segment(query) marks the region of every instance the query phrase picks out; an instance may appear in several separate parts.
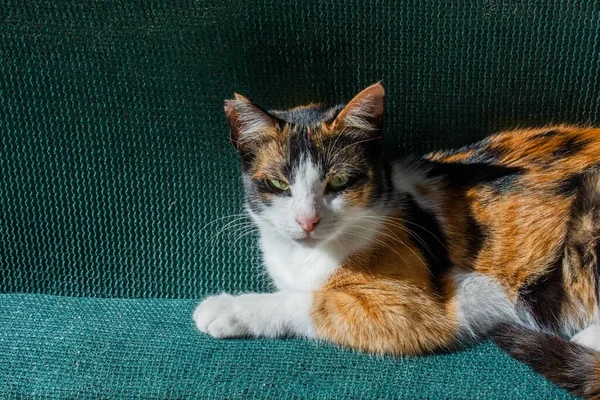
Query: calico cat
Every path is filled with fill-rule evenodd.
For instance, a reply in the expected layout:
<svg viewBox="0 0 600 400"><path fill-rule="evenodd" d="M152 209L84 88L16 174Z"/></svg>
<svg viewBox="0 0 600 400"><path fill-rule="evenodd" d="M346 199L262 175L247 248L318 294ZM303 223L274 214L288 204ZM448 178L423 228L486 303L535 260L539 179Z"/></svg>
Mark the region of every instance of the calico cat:
<svg viewBox="0 0 600 400"><path fill-rule="evenodd" d="M260 230L260 245L265 266L278 291L266 294L219 295L206 298L193 313L197 328L217 338L241 336L262 337L296 336L320 339L367 352L396 355L414 355L453 349L482 337L492 338L501 348L572 393L589 398L600 398L599 244L600 239L600 129L565 126L515 130L497 134L471 146L387 164L380 152L385 89L377 83L359 93L348 104L327 109L313 104L284 111L265 111L239 94L224 103L233 145L240 155L247 212Z"/></svg>

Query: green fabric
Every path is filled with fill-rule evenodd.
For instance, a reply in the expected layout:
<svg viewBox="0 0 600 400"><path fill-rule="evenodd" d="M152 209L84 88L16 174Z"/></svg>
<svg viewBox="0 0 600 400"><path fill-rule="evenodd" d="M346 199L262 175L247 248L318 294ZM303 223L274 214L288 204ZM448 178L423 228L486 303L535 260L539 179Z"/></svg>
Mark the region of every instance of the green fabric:
<svg viewBox="0 0 600 400"><path fill-rule="evenodd" d="M195 305L193 300L145 299L90 299L35 295L11 295L0 295L0 387L6 397L100 398L105 399L121 398L166 399L206 398L241 399L265 398L280 399L296 398L347 399L415 398L441 399L451 397L467 399L566 399L568 395L490 345L481 345L460 353L419 358L376 357L356 353L324 344L299 340L214 340L195 331L190 316Z"/></svg>
<svg viewBox="0 0 600 400"><path fill-rule="evenodd" d="M340 102L379 79L387 88L386 147L389 156L464 144L501 128L558 121L599 123L600 102L600 5L594 1L472 1L420 0L390 1L345 0L323 1L183 1L161 0L117 1L4 1L0 7L0 293L8 293L0 298L0 397L37 396L90 397L279 397L283 394L301 397L381 397L546 398L563 393L489 346L480 346L463 353L413 359L378 359L304 341L213 341L193 331L189 314L198 298L217 291L265 291L270 287L260 273L259 256L253 236L239 237L241 231L220 231L229 218L210 224L213 220L240 212L242 198L237 159L229 143L221 102L237 90L268 108L283 108L309 101ZM40 294L82 297L78 299L45 297Z"/></svg>
<svg viewBox="0 0 600 400"><path fill-rule="evenodd" d="M207 222L240 211L241 192L237 157L230 145L221 103L236 90L266 107L281 108L309 101L337 102L348 98L367 85L381 79L387 88L386 147L391 155L464 144L502 127L555 121L598 122L600 106L600 3L593 1L463 1L430 0L382 1L352 0L320 1L197 1L147 0L120 2L104 1L3 1L0 16L0 291L88 296L193 298L215 291L263 290L267 287L257 273L259 257L252 238L236 240L235 231L224 232L208 245L221 226Z"/></svg>

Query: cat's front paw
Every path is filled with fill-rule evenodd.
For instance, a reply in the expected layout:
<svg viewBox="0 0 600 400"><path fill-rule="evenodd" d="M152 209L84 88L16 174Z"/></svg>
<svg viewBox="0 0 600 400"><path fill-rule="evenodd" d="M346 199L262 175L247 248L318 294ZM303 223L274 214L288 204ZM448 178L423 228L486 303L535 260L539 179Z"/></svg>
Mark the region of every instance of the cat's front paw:
<svg viewBox="0 0 600 400"><path fill-rule="evenodd" d="M249 334L243 324L236 315L236 301L239 299L229 294L224 293L222 294L208 297L198 306L194 312L193 317L196 327L201 331L217 338L239 337Z"/></svg>

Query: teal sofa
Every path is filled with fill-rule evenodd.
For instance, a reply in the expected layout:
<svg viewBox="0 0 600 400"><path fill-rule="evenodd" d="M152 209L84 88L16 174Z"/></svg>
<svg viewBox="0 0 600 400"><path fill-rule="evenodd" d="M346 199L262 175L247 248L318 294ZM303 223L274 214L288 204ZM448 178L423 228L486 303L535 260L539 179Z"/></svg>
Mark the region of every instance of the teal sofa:
<svg viewBox="0 0 600 400"><path fill-rule="evenodd" d="M0 398L147 399L221 398L226 399L269 398L371 399L388 398L536 399L569 398L565 393L486 342L453 354L404 358L376 357L305 340L214 340L196 331L190 315L200 299L211 293L272 290L261 269L255 237L221 229L231 216L243 210L237 157L230 145L221 103L236 90L268 108L283 108L309 101L341 102L369 84L381 79L387 90L385 149L388 157L462 145L504 128L553 122L598 123L600 117L600 7L593 1L476 0L330 1L161 0L133 1L4 1L0 6Z"/></svg>

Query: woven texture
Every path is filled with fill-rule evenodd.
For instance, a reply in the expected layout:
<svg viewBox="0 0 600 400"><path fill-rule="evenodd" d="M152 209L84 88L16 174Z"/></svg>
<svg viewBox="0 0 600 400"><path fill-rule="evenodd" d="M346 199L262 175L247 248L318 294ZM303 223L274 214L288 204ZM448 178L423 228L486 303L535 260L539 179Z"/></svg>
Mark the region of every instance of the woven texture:
<svg viewBox="0 0 600 400"><path fill-rule="evenodd" d="M208 222L241 211L241 188L236 155L230 146L221 101L237 90L267 107L281 108L308 101L339 102L374 81L382 80L388 90L386 144L390 156L464 144L493 131L518 124L538 124L554 121L597 122L600 110L600 3L593 1L454 1L438 0L374 1L356 0L312 1L189 1L153 0L118 2L91 1L4 1L0 13L0 292L28 292L82 296L195 298L210 292L267 289L258 272L259 257L252 237L238 238L239 231L218 232L226 224Z"/></svg>
<svg viewBox="0 0 600 400"><path fill-rule="evenodd" d="M212 340L194 331L190 315L198 297L220 291L269 290L260 270L255 238L226 226L242 208L237 156L230 147L221 101L237 90L268 108L283 108L309 101L340 102L379 79L387 86L386 149L389 157L464 144L506 127L553 122L598 123L600 108L600 5L594 1L448 1L444 0L218 1L4 1L0 9L0 294L0 375L0 398L451 398L514 399L565 398L566 394L487 344L454 354L405 359L377 358L306 341Z"/></svg>
<svg viewBox="0 0 600 400"><path fill-rule="evenodd" d="M490 345L482 345L456 354L404 359L368 356L312 342L296 340L237 340L217 341L195 332L190 317L195 302L188 300L147 299L89 299L34 295L0 295L0 387L2 398L31 398L174 399L197 398L242 399L266 398L279 399L305 398L336 399L428 398L499 399L565 399L569 396Z"/></svg>

